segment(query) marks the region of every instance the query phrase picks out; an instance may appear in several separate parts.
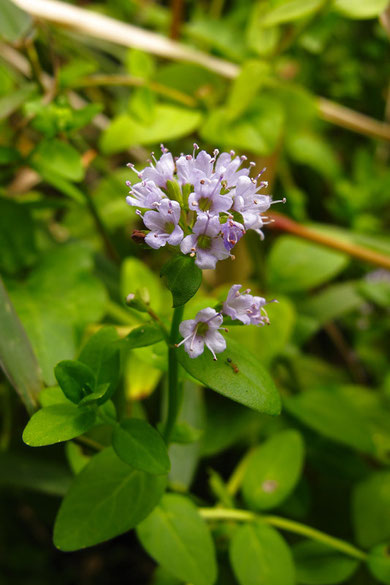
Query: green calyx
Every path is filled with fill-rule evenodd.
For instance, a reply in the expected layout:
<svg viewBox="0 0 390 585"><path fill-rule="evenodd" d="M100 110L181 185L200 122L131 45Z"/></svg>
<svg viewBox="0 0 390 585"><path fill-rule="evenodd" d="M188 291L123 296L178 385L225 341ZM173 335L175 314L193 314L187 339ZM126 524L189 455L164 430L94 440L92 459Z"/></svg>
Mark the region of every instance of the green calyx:
<svg viewBox="0 0 390 585"><path fill-rule="evenodd" d="M200 322L197 327L197 334L203 336L203 338L206 334L209 328L209 327L208 323L202 322Z"/></svg>
<svg viewBox="0 0 390 585"><path fill-rule="evenodd" d="M197 247L200 249L205 250L210 248L211 244L211 237L205 234L201 234L198 238L197 243Z"/></svg>

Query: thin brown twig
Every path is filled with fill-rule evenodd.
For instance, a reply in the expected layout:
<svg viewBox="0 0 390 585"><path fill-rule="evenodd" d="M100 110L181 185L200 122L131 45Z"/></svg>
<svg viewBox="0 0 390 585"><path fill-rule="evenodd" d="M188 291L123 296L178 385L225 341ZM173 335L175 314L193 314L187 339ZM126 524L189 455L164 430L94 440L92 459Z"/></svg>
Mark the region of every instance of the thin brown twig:
<svg viewBox="0 0 390 585"><path fill-rule="evenodd" d="M80 31L88 35L106 40L123 46L134 47L167 58L195 63L230 79L234 79L240 73L240 67L236 64L208 54L153 32L144 30L98 13L55 0L12 0L15 4L37 18L41 18L72 30ZM325 98L319 97L318 102L319 115L325 120L334 124L370 137L390 141L390 125L376 120L333 102Z"/></svg>
<svg viewBox="0 0 390 585"><path fill-rule="evenodd" d="M170 35L170 39L176 40L180 37L183 18L184 10L183 0L171 0L171 12L172 18L171 17Z"/></svg>
<svg viewBox="0 0 390 585"><path fill-rule="evenodd" d="M374 138L390 141L390 124L375 120L370 117L352 110L322 97L318 99L318 110L321 117L327 121L352 131Z"/></svg>
<svg viewBox="0 0 390 585"><path fill-rule="evenodd" d="M270 228L290 233L302 238L316 243L343 252L360 260L374 264L386 269L390 271L390 257L359 245L339 239L335 236L326 234L298 223L291 219L279 213L270 213L269 217L274 221L267 226Z"/></svg>

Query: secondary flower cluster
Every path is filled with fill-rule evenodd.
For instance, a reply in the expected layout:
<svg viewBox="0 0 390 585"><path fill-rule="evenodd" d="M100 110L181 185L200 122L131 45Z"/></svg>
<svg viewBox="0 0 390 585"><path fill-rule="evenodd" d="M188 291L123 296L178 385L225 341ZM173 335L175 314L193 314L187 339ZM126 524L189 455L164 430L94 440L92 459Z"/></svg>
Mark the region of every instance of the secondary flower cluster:
<svg viewBox="0 0 390 585"><path fill-rule="evenodd" d="M216 359L216 353L222 353L226 348L226 341L220 332L220 330L227 332L226 328L222 327L224 315L229 317L233 320L239 320L245 325L253 324L262 326L269 323L269 319L266 311L264 307L267 303L265 299L261 297L250 295L250 289L240 294L241 284L235 284L230 289L226 300L223 304L222 309L218 312L214 309L209 307L199 311L194 319L186 320L180 324L179 330L184 339L176 346L178 347L183 344L185 350L191 358L195 358L203 353L205 345L211 352L215 361Z"/></svg>
<svg viewBox="0 0 390 585"><path fill-rule="evenodd" d="M247 230L254 230L263 238L262 228L267 222L267 218L262 215L273 203L270 196L258 193L268 182L258 180L262 173L253 178L249 176L253 163L249 163L249 167L241 168L246 156L238 157L233 151L220 153L216 149L212 156L203 150L197 153L199 147L194 144L193 155L182 155L174 160L171 153L162 146L162 157L158 160L153 156L150 166L138 172L130 162L129 166L138 174L141 181L133 185L128 181L130 193L126 200L129 205L146 210L143 215L138 208L137 211L149 231L143 240L151 247L157 249L168 244L180 247L181 252L193 256L198 267L202 269L215 268L216 262L232 256L231 251Z"/></svg>

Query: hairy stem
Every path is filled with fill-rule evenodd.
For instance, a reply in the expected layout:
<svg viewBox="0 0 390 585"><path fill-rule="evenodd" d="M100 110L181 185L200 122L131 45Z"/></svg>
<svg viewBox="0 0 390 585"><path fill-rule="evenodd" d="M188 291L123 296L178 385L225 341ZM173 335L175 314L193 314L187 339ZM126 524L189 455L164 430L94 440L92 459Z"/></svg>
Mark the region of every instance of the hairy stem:
<svg viewBox="0 0 390 585"><path fill-rule="evenodd" d="M175 345L179 339L179 326L182 320L184 309L184 305L177 308L174 311L169 339L168 354L168 409L164 432L164 437L167 443L169 442L177 417L179 411L181 394L178 379L178 364Z"/></svg>
<svg viewBox="0 0 390 585"><path fill-rule="evenodd" d="M261 516L246 510L215 508L200 508L199 511L202 517L208 520L226 520L248 522L259 520L277 528L290 532L304 536L308 538L322 543L344 554L362 561L366 560L367 554L363 551L345 541L334 537L305 525L292 520L276 516Z"/></svg>

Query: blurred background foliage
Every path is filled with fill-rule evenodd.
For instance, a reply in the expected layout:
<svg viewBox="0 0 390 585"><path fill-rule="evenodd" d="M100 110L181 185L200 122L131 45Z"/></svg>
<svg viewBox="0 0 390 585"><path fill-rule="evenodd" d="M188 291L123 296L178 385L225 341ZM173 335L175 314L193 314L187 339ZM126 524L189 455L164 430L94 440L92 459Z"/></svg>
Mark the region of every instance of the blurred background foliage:
<svg viewBox="0 0 390 585"><path fill-rule="evenodd" d="M171 487L184 492L191 489L199 503L226 496L223 485L246 452L270 437L281 442L287 431L297 433L307 454L296 479L288 479L286 490L271 503L255 497L256 458L245 476L240 501L243 508L276 511L368 549L390 541L390 372L388 368L390 277L390 243L386 234L390 213L390 156L389 13L386 0L228 0L163 2L133 0L83 1L64 5L86 11L60 25L64 4L58 2L54 18L35 2L0 0L0 269L3 283L0 289L0 360L5 374L0 380L1 419L0 442L1 489L0 582L37 584L144 583L179 583L160 569L154 573L154 566L131 533L92 550L64 555L53 548L50 531L59 498L90 453L76 446L45 448L38 453L22 445L21 430L38 403L40 390L54 385L53 367L60 360L75 358L84 342L102 323L115 325L121 335L138 323L139 316L124 307L123 299L129 292L146 288L153 309L165 319L170 315L170 297L159 278L159 270L169 251L151 252L131 241L131 231L139 226L137 215L125 205L126 181L136 178L124 165L130 160L141 167L162 141L175 155L191 151L194 140L205 150L234 149L267 170L264 176L275 199L287 198L286 205L275 212L264 242L248 236L239 243L235 262L226 261L205 276L202 289L186 308L186 317L223 296L230 285L240 281L265 297L280 300L269 307L271 327L246 330L234 326L229 333L268 367L283 397L284 413L276 419L260 415L187 382L181 419L202 431L192 444L172 446ZM163 344L133 351L124 365L118 405L124 412L159 420L159 393L166 364ZM324 555L324 551L289 536L297 568L297 584L346 583L361 585L374 582L365 569ZM232 554L234 577L227 563L228 528L216 533L221 563L219 584L249 583ZM390 583L389 574L376 567L372 571L381 582ZM117 30L109 18L138 28ZM104 20L90 20L89 34L84 29L93 13Z"/></svg>

